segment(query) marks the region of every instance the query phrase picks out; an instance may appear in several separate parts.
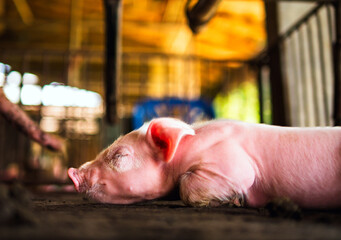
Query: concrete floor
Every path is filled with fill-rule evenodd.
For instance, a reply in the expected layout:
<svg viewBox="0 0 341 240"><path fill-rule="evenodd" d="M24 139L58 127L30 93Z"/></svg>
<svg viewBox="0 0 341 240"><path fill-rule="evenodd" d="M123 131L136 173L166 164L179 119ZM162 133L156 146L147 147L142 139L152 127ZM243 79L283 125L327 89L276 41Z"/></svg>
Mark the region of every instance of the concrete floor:
<svg viewBox="0 0 341 240"><path fill-rule="evenodd" d="M341 239L341 209L330 211L322 211L302 210L301 220L296 220L292 218L270 217L268 209L232 208L226 206L215 208L196 208L184 206L181 201L170 201L160 200L125 206L95 203L79 195L71 193L34 193L32 199L31 207L14 221L0 223L0 239L123 239L239 239Z"/></svg>

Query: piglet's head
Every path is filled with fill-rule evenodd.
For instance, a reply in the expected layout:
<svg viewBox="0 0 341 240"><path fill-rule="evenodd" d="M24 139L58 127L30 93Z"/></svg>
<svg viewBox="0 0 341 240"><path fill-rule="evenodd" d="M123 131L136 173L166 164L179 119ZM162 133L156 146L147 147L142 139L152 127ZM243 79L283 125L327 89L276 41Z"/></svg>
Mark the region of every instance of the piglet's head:
<svg viewBox="0 0 341 240"><path fill-rule="evenodd" d="M85 192L92 198L101 202L125 204L146 200L158 198L167 194L176 185L176 180L172 174L171 168L173 160L180 145L181 140L187 135L194 135L194 130L188 125L178 120L170 118L158 118L144 125L139 129L119 138L111 145L97 156L95 160L85 163L79 169L71 168L68 171L69 176L73 182L77 191L81 192Z"/></svg>

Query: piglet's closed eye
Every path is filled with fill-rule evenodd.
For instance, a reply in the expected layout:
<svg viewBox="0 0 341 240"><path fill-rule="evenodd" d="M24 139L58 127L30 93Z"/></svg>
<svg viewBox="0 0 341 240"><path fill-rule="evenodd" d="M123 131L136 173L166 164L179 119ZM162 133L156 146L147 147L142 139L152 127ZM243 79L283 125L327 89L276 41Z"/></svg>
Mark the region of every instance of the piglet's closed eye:
<svg viewBox="0 0 341 240"><path fill-rule="evenodd" d="M120 148L115 150L108 153L107 158L107 162L109 167L118 172L124 172L140 167L140 161L136 161L133 157L132 153L127 149L129 148L122 147Z"/></svg>

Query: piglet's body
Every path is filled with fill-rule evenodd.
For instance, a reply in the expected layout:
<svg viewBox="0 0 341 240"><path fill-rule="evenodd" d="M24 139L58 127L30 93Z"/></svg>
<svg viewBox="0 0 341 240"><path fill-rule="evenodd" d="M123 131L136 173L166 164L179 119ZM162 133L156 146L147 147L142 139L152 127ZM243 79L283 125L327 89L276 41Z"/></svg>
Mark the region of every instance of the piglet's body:
<svg viewBox="0 0 341 240"><path fill-rule="evenodd" d="M139 129L121 137L101 153L94 161L84 164L79 169L69 168L69 175L74 182L77 190L81 192L85 191L92 197L102 202L124 204L157 198L165 195L180 183L180 196L185 203L196 206L214 206L226 203L241 205L244 201L248 206L255 207L263 206L269 201L278 197L287 197L302 207L315 208L341 207L341 128L337 127L313 128L298 128L280 127L223 120L211 121L201 125L190 126L178 120L169 118L159 118L152 121Z"/></svg>

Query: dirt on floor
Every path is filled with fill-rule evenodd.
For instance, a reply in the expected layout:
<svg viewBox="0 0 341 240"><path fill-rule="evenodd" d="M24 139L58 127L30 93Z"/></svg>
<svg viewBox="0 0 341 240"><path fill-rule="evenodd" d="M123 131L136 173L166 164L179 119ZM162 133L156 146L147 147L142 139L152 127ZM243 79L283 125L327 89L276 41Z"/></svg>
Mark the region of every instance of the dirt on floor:
<svg viewBox="0 0 341 240"><path fill-rule="evenodd" d="M186 206L179 200L158 200L130 205L117 205L97 203L89 200L81 194L61 192L46 193L34 191L26 192L20 186L10 188L0 187L0 239L99 239L193 239L341 239L341 209L331 210L305 210L295 209L288 214L283 209L265 208L243 208L224 206L213 208L195 208Z"/></svg>

